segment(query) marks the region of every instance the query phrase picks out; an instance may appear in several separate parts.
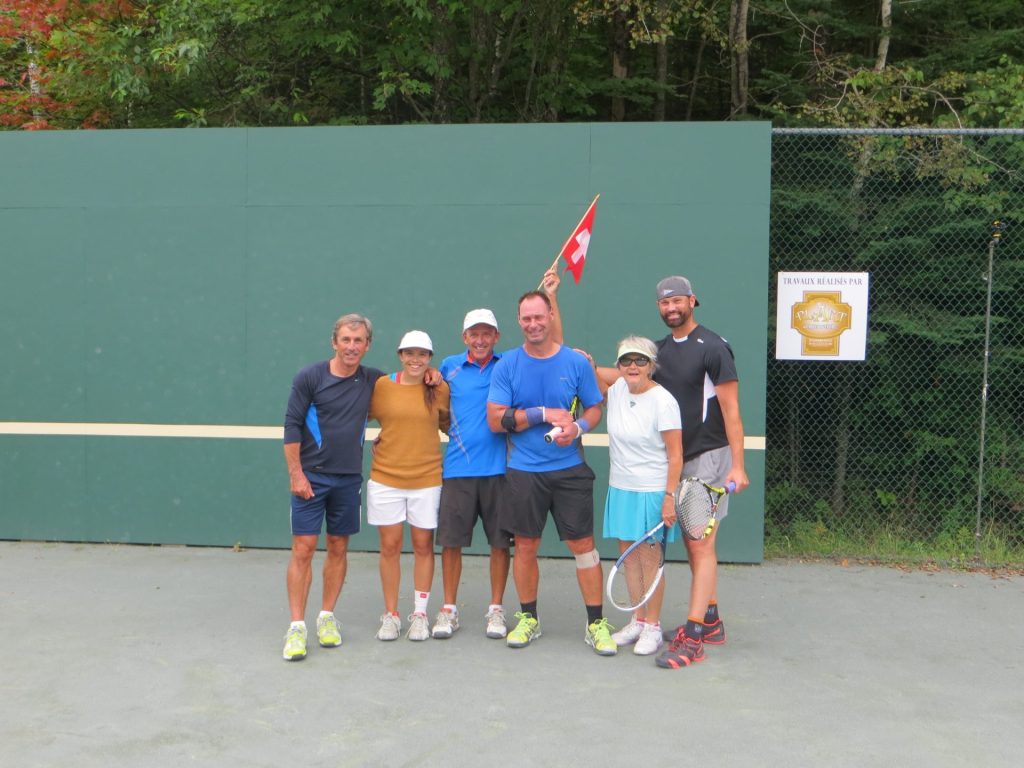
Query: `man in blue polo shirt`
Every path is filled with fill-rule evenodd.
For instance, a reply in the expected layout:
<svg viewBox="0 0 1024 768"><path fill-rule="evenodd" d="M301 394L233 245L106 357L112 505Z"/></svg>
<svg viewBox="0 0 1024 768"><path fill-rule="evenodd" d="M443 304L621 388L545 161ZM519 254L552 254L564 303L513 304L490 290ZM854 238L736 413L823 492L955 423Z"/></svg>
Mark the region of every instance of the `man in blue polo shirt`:
<svg viewBox="0 0 1024 768"><path fill-rule="evenodd" d="M509 575L511 535L500 527L498 520L499 501L504 489L507 447L505 435L492 432L487 423L487 398L494 369L502 354L495 351L500 335L495 314L490 309L474 309L464 317L462 339L467 349L442 361L440 371L451 392L451 422L448 445L443 464L443 481L436 541L441 548L444 605L438 614L432 632L433 638L449 639L460 626L456 600L462 571L462 549L471 545L474 527L479 516L490 547L490 577L491 599L486 616L486 637L497 639L504 638L508 631L502 602ZM561 342L561 334L556 297L560 279L556 270L548 270L541 282L555 310L554 335Z"/></svg>
<svg viewBox="0 0 1024 768"><path fill-rule="evenodd" d="M443 480L436 542L442 549L441 554L444 603L432 630L433 638L449 638L458 629L459 621L456 602L462 567L462 548L470 545L476 520L480 517L490 548L490 573L491 601L486 617L486 635L493 638L505 637L506 628L502 603L510 565L509 536L499 529L496 510L505 477L505 437L491 432L486 423L486 402L493 370L501 356L493 350L500 337L497 320L490 309L476 309L466 313L462 337L467 350L442 360L440 371L451 391L451 421L448 444L443 463Z"/></svg>

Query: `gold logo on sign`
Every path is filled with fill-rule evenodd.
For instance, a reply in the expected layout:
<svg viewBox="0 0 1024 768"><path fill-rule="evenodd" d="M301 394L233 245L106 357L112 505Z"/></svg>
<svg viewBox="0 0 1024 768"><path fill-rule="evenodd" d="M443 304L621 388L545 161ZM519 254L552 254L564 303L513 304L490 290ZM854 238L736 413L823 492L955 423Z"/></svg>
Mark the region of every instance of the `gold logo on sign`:
<svg viewBox="0 0 1024 768"><path fill-rule="evenodd" d="M793 305L791 312L791 327L801 335L801 354L806 355L839 355L839 338L843 332L851 328L852 309L850 305L841 301L841 292L805 291L803 295L803 301Z"/></svg>

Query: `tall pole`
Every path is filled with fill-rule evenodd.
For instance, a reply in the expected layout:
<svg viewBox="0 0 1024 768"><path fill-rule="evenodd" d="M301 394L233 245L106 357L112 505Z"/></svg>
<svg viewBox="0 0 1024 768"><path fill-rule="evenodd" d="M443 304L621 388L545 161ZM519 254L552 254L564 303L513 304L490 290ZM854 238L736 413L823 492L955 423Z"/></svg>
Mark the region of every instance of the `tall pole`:
<svg viewBox="0 0 1024 768"><path fill-rule="evenodd" d="M980 565L981 557L981 530L982 504L984 488L984 465L986 430L986 412L988 396L988 374L990 351L991 308L993 285L994 255L996 247L1001 240L1005 224L999 220L994 220L991 227L991 236L988 248L988 267L986 275L987 287L987 300L986 304L981 403L977 493L975 541L975 559Z"/></svg>

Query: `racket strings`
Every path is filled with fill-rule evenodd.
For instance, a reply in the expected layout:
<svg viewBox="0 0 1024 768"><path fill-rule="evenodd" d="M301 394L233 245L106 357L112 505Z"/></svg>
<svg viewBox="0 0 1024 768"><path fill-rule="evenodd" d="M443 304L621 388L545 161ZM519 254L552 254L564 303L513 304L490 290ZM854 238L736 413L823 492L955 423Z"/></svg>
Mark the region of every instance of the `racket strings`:
<svg viewBox="0 0 1024 768"><path fill-rule="evenodd" d="M660 541L650 537L631 551L622 562L612 586L614 592L613 603L622 606L634 606L641 603L656 583L659 570L663 564L662 555L663 550Z"/></svg>
<svg viewBox="0 0 1024 768"><path fill-rule="evenodd" d="M682 528L693 537L702 538L715 509L714 498L701 484L688 483L677 500L676 510L678 520Z"/></svg>

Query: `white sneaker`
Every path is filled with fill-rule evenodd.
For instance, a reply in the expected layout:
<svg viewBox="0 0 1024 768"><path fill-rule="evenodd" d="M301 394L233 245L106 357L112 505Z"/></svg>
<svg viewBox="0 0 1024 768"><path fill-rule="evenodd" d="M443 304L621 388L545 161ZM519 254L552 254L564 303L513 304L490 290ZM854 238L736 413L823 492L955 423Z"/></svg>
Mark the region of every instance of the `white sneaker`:
<svg viewBox="0 0 1024 768"><path fill-rule="evenodd" d="M381 626L376 635L376 639L384 641L392 641L397 640L401 632L401 621L399 616L388 613L384 613L381 617Z"/></svg>
<svg viewBox="0 0 1024 768"><path fill-rule="evenodd" d="M644 656L654 654L659 650L663 643L661 624L651 624L645 623L640 636L635 645L633 651L634 654Z"/></svg>
<svg viewBox="0 0 1024 768"><path fill-rule="evenodd" d="M617 632L612 635L612 638L618 646L631 644L637 642L644 630L646 624L642 622L638 622L634 616L627 625Z"/></svg>
<svg viewBox="0 0 1024 768"><path fill-rule="evenodd" d="M437 615L434 626L431 632L432 638L445 639L450 638L459 628L459 623L458 614L454 612L441 609Z"/></svg>
<svg viewBox="0 0 1024 768"><path fill-rule="evenodd" d="M489 610L485 617L486 621L486 637L494 639L498 639L506 637L507 633L507 626L504 612L501 607L496 607Z"/></svg>
<svg viewBox="0 0 1024 768"><path fill-rule="evenodd" d="M417 641L423 641L430 638L430 633L429 622L426 614L422 612L415 612L409 616L410 626L406 636L408 640Z"/></svg>

